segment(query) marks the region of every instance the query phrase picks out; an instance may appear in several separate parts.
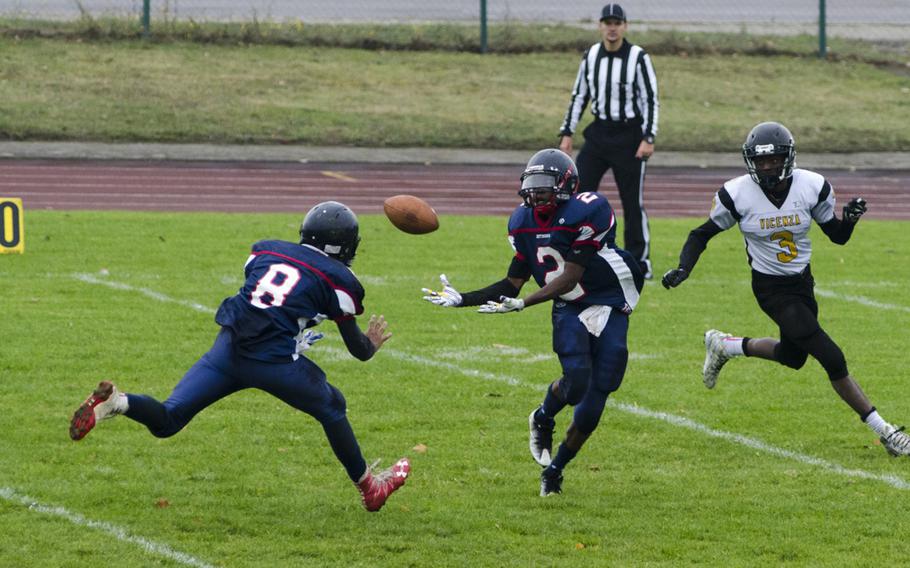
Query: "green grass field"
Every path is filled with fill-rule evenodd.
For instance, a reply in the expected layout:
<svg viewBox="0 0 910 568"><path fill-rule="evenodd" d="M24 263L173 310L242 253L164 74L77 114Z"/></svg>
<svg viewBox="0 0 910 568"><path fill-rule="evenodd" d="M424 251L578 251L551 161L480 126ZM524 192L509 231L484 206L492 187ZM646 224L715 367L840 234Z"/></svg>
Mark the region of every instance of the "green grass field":
<svg viewBox="0 0 910 568"><path fill-rule="evenodd" d="M510 256L503 217L443 217L440 231L421 238L398 233L381 216L362 216L363 243L354 268L365 284L367 313L384 313L395 337L367 364L346 356L334 325L310 353L347 396L350 417L368 460L412 457L413 477L379 514L367 514L314 420L257 391L240 392L201 413L180 435L160 441L125 417L105 422L79 444L67 438L68 418L100 378L112 378L125 390L164 398L186 369L208 348L217 330L211 315L221 300L239 287L249 245L260 238L293 238L298 215L26 211L26 254L0 257L3 306L0 322L0 402L3 408L0 454L0 566L621 566L704 564L720 566L895 566L906 562L910 462L889 458L870 431L837 398L817 362L796 373L766 361L737 359L726 367L714 392L701 386L702 334L709 326L756 337L776 332L752 299L741 238L733 230L714 239L692 278L671 293L649 282L630 328L630 367L596 434L566 472L563 496L538 498L538 467L528 456L526 417L559 369L550 351L549 308L541 306L516 314L480 315L469 309L444 310L420 301L420 287L435 285L441 271L460 289L472 289L502 277ZM852 371L887 420L910 421L906 382L910 268L905 261L908 223L863 221L846 248L828 244L817 228L814 261L823 325L846 352ZM657 273L669 268L695 219L658 220L652 226Z"/></svg>

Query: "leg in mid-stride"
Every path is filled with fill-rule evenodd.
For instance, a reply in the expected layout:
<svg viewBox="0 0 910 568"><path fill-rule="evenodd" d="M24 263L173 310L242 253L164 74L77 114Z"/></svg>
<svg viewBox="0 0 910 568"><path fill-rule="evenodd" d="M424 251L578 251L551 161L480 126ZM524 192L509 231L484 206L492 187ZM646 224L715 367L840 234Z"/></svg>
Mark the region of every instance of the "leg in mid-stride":
<svg viewBox="0 0 910 568"><path fill-rule="evenodd" d="M327 381L324 372L308 358L286 363L263 363L230 355L231 349L230 334L223 332L217 337L214 347L188 371L163 403L150 396L122 393L109 381L102 381L76 411L70 423L70 435L73 440L81 440L101 421L121 414L146 426L153 436L164 438L177 434L200 412L217 401L241 389L256 388L265 391L320 422L335 455L360 493L362 503L368 512L379 511L391 495L403 486L410 473L411 465L407 458L402 458L384 471L375 473L367 465L346 414L346 402L342 393Z"/></svg>
<svg viewBox="0 0 910 568"><path fill-rule="evenodd" d="M751 273L751 288L759 306L778 326L780 339L737 337L715 330L708 330L704 335L705 355L702 380L707 388L714 388L721 370L730 359L743 356L763 358L799 370L811 355L824 368L834 391L880 439L888 453L895 456L910 456L910 436L883 419L850 373L842 350L820 326L811 265L812 247L809 232L814 222L833 244L844 245L850 240L856 225L867 209L865 198L855 197L843 206L841 219L837 217L835 196L830 184L821 174L795 167L796 145L791 131L778 122L768 121L757 124L750 130L741 149L748 175L727 180L715 194L708 220L691 230L680 252L678 266L667 271L660 282L667 289L675 288L688 279L711 238L737 225L745 241ZM788 213L782 225L779 216L784 208ZM769 246L769 230L783 227L788 229L771 233Z"/></svg>
<svg viewBox="0 0 910 568"><path fill-rule="evenodd" d="M554 346L559 356L564 376L551 384L541 405L529 416L530 446L532 457L543 469L540 480L540 495L544 497L562 493L563 470L576 456L598 425L608 398L622 383L628 359L626 340L628 328L628 316L617 311L612 312L599 336L592 335L578 317L579 308L569 306L554 309ZM573 418L566 432L566 436L553 456L552 443L556 416L567 406L574 406Z"/></svg>
<svg viewBox="0 0 910 568"><path fill-rule="evenodd" d="M904 426L896 427L883 419L853 377L848 372L843 354L838 346L819 326L809 337L797 341L782 334L782 339L737 337L717 330L709 330L705 335L706 356L703 371L704 384L709 388L715 387L718 374L726 362L734 358L744 356L760 358L777 362L794 369L801 368L810 354L817 359L827 371L832 387L841 399L855 411L863 422L879 436L882 445L891 456L910 456L910 437L904 431Z"/></svg>

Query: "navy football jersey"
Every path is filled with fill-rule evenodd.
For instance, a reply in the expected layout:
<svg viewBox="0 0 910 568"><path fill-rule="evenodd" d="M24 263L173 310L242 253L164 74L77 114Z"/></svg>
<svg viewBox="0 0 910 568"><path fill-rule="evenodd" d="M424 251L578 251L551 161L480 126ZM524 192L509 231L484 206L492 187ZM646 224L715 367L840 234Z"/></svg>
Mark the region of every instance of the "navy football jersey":
<svg viewBox="0 0 910 568"><path fill-rule="evenodd" d="M579 284L572 290L559 297L564 301L582 305L604 305L629 312L637 305L643 285L643 277L633 255L615 245L615 217L607 199L591 191L573 195L569 201L562 203L547 221L535 215L532 208L522 205L515 210L509 221L509 238L518 260L527 265L537 284L541 287L564 272L566 259L571 259L571 251L592 246L596 252L588 263Z"/></svg>
<svg viewBox="0 0 910 568"><path fill-rule="evenodd" d="M363 314L362 303L365 293L361 284L351 270L341 262L312 247L284 241L268 240L255 243L245 267L245 283L236 295L223 300L215 318L216 322L232 331L235 349L245 357L268 362L285 362L298 359L297 338L305 329L316 325L326 319L337 320Z"/></svg>

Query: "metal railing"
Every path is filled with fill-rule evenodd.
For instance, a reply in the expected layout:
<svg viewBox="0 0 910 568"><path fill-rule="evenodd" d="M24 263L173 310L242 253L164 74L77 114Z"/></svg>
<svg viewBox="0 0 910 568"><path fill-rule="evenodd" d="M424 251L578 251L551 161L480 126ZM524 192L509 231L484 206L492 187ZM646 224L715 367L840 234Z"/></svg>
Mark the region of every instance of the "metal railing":
<svg viewBox="0 0 910 568"><path fill-rule="evenodd" d="M485 48L489 23L544 23L595 26L603 0L574 0L570 2L554 2L550 0L164 0L0 0L0 16L49 19L76 19L82 16L139 18L147 35L156 21L238 22L243 21L309 23L425 23L430 22L479 23L482 44ZM828 36L910 43L910 1L902 0L766 0L759 2L748 0L623 0L622 4L634 29L724 32L769 35L811 34L819 36L819 53L824 55Z"/></svg>

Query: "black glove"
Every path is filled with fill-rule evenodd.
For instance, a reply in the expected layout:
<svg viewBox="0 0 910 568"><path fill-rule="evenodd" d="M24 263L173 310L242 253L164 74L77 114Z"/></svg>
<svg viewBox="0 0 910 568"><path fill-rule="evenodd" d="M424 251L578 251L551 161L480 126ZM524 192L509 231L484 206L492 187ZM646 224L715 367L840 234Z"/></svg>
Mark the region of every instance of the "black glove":
<svg viewBox="0 0 910 568"><path fill-rule="evenodd" d="M863 198L859 197L860 198L854 198L843 207L843 215L844 219L852 223L856 223L859 219L867 210L866 203Z"/></svg>
<svg viewBox="0 0 910 568"><path fill-rule="evenodd" d="M677 269L672 269L666 272L662 278L661 283L667 289L677 286L687 279L689 275L688 271L682 268L675 268Z"/></svg>

